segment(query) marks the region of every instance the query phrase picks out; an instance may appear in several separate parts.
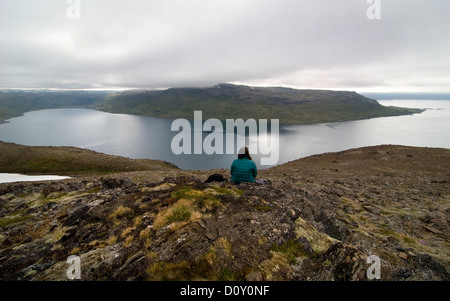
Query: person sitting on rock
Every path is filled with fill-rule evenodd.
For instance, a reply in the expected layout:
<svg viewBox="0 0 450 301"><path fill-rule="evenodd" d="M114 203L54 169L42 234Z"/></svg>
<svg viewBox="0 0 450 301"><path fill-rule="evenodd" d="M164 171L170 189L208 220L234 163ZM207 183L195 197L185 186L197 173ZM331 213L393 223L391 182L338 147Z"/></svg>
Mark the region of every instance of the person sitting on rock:
<svg viewBox="0 0 450 301"><path fill-rule="evenodd" d="M257 175L257 170L255 162L252 159L250 155L247 147L244 147L239 150L238 159L234 160L231 166L231 182L234 182L235 184L239 184L243 182L247 182L254 183Z"/></svg>

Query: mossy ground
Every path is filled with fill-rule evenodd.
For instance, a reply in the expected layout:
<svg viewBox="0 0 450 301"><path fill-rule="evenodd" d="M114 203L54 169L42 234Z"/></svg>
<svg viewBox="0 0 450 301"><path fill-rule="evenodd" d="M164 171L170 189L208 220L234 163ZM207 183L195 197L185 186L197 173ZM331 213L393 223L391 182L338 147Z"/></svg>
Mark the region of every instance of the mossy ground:
<svg viewBox="0 0 450 301"><path fill-rule="evenodd" d="M273 280L344 279L354 279L365 267L365 256L374 253L384 260L383 272L394 280L406 275L407 279L445 279L441 266L448 267L447 218L449 211L447 179L449 178L446 153L436 150L389 147L378 147L313 157L261 172L261 176L272 184L242 184L237 186L226 183L203 184L211 171L193 173L182 171L121 173L108 177L100 176L51 182L7 184L0 185L0 279L51 280L65 280L68 255L79 255L88 269L84 269L83 280ZM306 251L299 241L303 237L312 249L312 253ZM426 162L417 159L423 152ZM396 163L406 167L397 171ZM429 256L424 265L423 253ZM336 246L336 239L344 243Z"/></svg>

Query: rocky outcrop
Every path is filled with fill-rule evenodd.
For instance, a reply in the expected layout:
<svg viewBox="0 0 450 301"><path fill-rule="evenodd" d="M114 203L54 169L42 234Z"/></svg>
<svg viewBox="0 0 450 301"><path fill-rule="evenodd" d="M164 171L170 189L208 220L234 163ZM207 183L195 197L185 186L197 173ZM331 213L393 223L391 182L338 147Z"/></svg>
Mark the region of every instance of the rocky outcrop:
<svg viewBox="0 0 450 301"><path fill-rule="evenodd" d="M141 172L137 174L125 174L48 182L0 184L0 280L67 280L68 256L78 255L81 263L81 280L327 280L368 280L366 272L371 265L366 259L371 255L377 255L381 262L380 270L381 280L449 280L448 261L449 206L447 186L429 181L424 172L414 185L422 192L408 194L395 185L400 178L392 172L390 183L379 179L363 189L357 189L359 184L375 180L375 174L368 169L368 174L351 181L336 177L329 181L328 174L322 173L322 179L317 181L296 179L287 181L285 177L300 176L289 171L285 176L274 177L273 170L261 173L267 183L233 185L227 182L203 183L211 172L173 172L163 180L153 180ZM423 180L437 188L429 193L420 184ZM412 185L403 168L401 186ZM439 181L444 181L446 177L439 175ZM379 190L379 185L389 189ZM386 197L396 197L394 202ZM406 195L414 197L406 201Z"/></svg>

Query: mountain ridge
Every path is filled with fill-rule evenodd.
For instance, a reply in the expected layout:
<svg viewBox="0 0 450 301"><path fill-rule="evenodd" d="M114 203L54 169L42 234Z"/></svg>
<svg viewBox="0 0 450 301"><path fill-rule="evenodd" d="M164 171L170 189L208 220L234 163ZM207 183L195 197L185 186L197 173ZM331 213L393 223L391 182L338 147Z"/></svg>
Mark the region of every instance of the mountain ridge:
<svg viewBox="0 0 450 301"><path fill-rule="evenodd" d="M56 91L34 90L25 91L13 90L0 91L0 123L10 118L19 116L26 112L45 109L64 108L82 108L95 109L107 112L129 114L172 119L181 118L192 119L194 110L201 110L206 118L216 118L221 120L242 118L247 119L279 119L280 123L291 124L308 124L345 121L419 113L424 110L383 106L375 100L365 97L355 92L305 89L301 90L283 87L257 87L229 84L219 84L211 87L179 87L162 90L128 90L120 92L108 91Z"/></svg>
<svg viewBox="0 0 450 301"><path fill-rule="evenodd" d="M256 87L228 84L219 84L212 87L169 88L165 90L151 91L124 91L109 95L101 102L94 104L94 108L113 113L125 113L164 118L185 118L192 119L194 111L201 110L206 118L215 118L220 120L241 118L246 119L279 119L282 124L306 124L355 120L386 116L395 116L422 112L423 110L392 107L384 107L375 100L362 96L355 92L305 89L301 90L282 87Z"/></svg>

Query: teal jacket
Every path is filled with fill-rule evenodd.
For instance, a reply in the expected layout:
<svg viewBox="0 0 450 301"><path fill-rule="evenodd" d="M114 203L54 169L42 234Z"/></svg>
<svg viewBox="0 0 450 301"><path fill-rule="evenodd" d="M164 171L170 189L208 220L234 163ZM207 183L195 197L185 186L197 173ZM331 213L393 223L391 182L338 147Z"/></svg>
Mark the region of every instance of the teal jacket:
<svg viewBox="0 0 450 301"><path fill-rule="evenodd" d="M256 165L253 161L246 158L242 158L244 159L238 159L234 160L231 166L231 181L233 181L238 184L244 182L255 182L255 179L257 175L257 170Z"/></svg>

